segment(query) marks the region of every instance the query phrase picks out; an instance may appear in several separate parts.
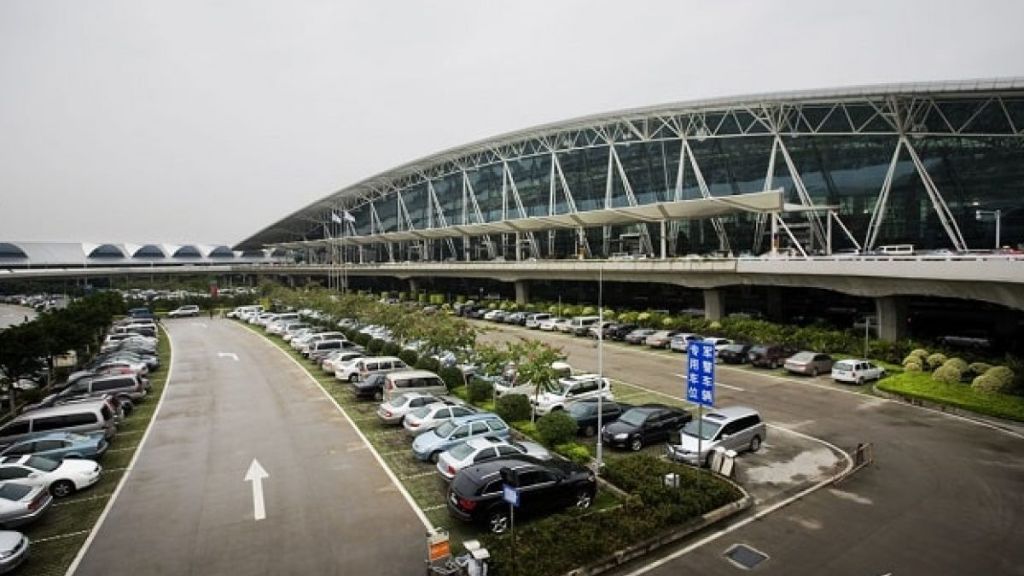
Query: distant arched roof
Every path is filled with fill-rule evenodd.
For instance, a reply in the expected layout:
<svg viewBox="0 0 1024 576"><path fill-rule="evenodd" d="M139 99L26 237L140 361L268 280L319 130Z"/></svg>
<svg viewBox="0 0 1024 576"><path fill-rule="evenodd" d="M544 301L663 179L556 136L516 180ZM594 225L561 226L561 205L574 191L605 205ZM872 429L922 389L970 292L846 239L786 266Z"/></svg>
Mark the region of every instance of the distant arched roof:
<svg viewBox="0 0 1024 576"><path fill-rule="evenodd" d="M125 254L121 248L113 244L101 244L90 250L87 256L89 258L124 258Z"/></svg>
<svg viewBox="0 0 1024 576"><path fill-rule="evenodd" d="M202 256L201 252L195 246L189 245L185 245L178 248L172 255L172 257L177 258L185 257L186 258L201 258Z"/></svg>
<svg viewBox="0 0 1024 576"><path fill-rule="evenodd" d="M166 258L166 254L164 252L158 245L152 244L148 244L139 247L132 255L133 258Z"/></svg>
<svg viewBox="0 0 1024 576"><path fill-rule="evenodd" d="M208 256L210 258L234 258L234 252L228 246L224 245L214 247L209 253Z"/></svg>
<svg viewBox="0 0 1024 576"><path fill-rule="evenodd" d="M0 258L14 258L23 259L28 257L24 250L12 243L0 242Z"/></svg>

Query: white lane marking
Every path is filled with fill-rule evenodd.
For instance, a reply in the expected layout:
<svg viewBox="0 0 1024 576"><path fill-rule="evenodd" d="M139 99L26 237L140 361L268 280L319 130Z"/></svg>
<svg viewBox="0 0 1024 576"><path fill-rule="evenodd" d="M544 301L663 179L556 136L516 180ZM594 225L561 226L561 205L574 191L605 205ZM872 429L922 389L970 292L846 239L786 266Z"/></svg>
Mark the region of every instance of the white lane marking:
<svg viewBox="0 0 1024 576"><path fill-rule="evenodd" d="M65 573L65 576L74 574L104 522L129 477L134 466L158 418L161 408L170 392L175 357L173 353L173 341L169 332L161 328L167 338L172 360L170 364L162 393L148 425L126 469L114 491L85 541Z"/></svg>
<svg viewBox="0 0 1024 576"><path fill-rule="evenodd" d="M745 392L745 389L740 387L735 386L726 384L717 381L714 383L715 387L721 387L733 390L740 392ZM675 376L679 377L684 380L688 377L682 374L676 373Z"/></svg>
<svg viewBox="0 0 1024 576"><path fill-rule="evenodd" d="M224 352L218 352L218 357L225 357L230 358L235 361L239 361L238 355L234 353Z"/></svg>
<svg viewBox="0 0 1024 576"><path fill-rule="evenodd" d="M308 377L334 405L339 412L343 415L357 435L362 440L390 480L412 509L426 529L432 532L436 529L384 460L349 415L319 382L306 367L293 357L286 351L252 328L248 328L252 333L262 337L261 339L266 345L274 348L300 368Z"/></svg>
<svg viewBox="0 0 1024 576"><path fill-rule="evenodd" d="M252 482L253 501L254 513L254 520L258 521L266 518L262 481L270 476L259 463L255 457L252 461L244 478L244 482Z"/></svg>

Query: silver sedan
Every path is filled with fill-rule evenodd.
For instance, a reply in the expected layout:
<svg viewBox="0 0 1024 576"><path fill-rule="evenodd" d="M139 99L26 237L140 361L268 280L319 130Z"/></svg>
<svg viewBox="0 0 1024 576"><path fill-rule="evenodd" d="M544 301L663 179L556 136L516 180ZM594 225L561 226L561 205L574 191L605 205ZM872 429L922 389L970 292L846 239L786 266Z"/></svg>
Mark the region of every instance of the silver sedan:
<svg viewBox="0 0 1024 576"><path fill-rule="evenodd" d="M5 482L0 485L0 525L8 528L27 524L37 519L52 503L53 499L45 486L29 486L12 482Z"/></svg>
<svg viewBox="0 0 1024 576"><path fill-rule="evenodd" d="M477 411L467 406L455 406L444 403L436 403L417 408L409 412L403 420L403 426L407 434L411 436L416 436L437 427L442 423L452 418L470 415Z"/></svg>

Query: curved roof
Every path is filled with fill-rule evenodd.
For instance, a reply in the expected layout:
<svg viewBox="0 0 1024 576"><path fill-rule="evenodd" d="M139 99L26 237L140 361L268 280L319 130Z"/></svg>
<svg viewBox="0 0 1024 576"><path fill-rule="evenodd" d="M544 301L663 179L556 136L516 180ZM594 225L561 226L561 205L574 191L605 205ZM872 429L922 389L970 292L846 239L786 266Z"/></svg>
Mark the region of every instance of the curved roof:
<svg viewBox="0 0 1024 576"><path fill-rule="evenodd" d="M225 245L191 245L155 244L55 242L35 241L0 241L0 263L6 267L52 267L135 266L156 264L165 265L208 263L213 264L230 264L238 259L244 261L263 260L268 257L265 250L256 250L237 254Z"/></svg>
<svg viewBox="0 0 1024 576"><path fill-rule="evenodd" d="M939 94L950 97L971 97L980 92L995 92L1020 93L1024 88L1024 77L998 79L984 79L938 82L889 84L856 86L836 89L817 89L709 99L674 103L602 113L534 127L467 144L424 157L370 177L328 195L267 226L236 245L235 249L245 250L294 239L295 232L287 227L288 223L300 221L317 222L327 211L351 207L368 195L396 188L395 181L412 176L425 174L436 165L488 152L532 138L542 138L569 131L638 121L658 116L701 113L767 105L828 103L893 96L919 96ZM636 130L631 126L624 130Z"/></svg>

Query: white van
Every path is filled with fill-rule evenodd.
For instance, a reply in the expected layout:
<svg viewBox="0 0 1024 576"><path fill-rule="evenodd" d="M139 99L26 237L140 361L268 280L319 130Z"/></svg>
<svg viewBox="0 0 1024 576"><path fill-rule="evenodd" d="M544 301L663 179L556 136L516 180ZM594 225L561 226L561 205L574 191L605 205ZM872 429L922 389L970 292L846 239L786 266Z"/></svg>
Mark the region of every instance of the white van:
<svg viewBox="0 0 1024 576"><path fill-rule="evenodd" d="M363 357L337 367L335 374L337 379L352 382L363 380L371 374L379 372L388 372L398 370L408 370L409 366L399 358L391 356L378 356L376 357Z"/></svg>
<svg viewBox="0 0 1024 576"><path fill-rule="evenodd" d="M34 437L48 432L61 431L88 434L101 431L109 442L116 433L115 417L106 400L98 399L91 402L76 403L33 410L19 415L0 429L0 443L7 444Z"/></svg>
<svg viewBox="0 0 1024 576"><path fill-rule="evenodd" d="M385 401L390 401L393 397L411 392L438 396L447 393L447 387L442 379L432 372L423 370L402 370L389 373L384 377L383 392Z"/></svg>

